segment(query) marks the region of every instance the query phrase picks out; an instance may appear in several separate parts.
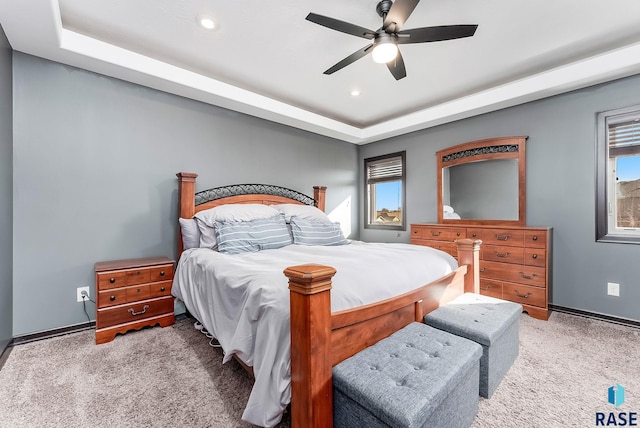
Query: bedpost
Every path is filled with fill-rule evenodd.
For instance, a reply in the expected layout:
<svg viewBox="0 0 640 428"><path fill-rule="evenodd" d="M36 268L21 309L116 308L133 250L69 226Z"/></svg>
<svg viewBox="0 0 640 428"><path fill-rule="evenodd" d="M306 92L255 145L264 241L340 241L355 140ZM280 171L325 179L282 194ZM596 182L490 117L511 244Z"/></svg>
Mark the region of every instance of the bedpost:
<svg viewBox="0 0 640 428"><path fill-rule="evenodd" d="M291 425L295 428L329 428L333 427L332 363L330 358L331 320L331 303L330 299L331 279L337 271L332 267L319 265L301 265L286 268L284 274L289 278L290 300L291 347Z"/></svg>
<svg viewBox="0 0 640 428"><path fill-rule="evenodd" d="M179 217L189 219L193 217L195 213L195 184L198 173L180 172L175 175L178 177L179 186L178 203L178 213ZM179 258L183 250L181 232L179 227L178 229L177 255Z"/></svg>
<svg viewBox="0 0 640 428"><path fill-rule="evenodd" d="M479 272L479 255L481 240L460 239L455 241L457 245L457 252L459 265L467 265L468 267L464 282L464 291L466 292L479 293L479 281L480 277Z"/></svg>
<svg viewBox="0 0 640 428"><path fill-rule="evenodd" d="M314 200L315 198L317 204L317 208L318 208L324 212L325 210L325 202L326 186L315 186L313 187L314 191Z"/></svg>

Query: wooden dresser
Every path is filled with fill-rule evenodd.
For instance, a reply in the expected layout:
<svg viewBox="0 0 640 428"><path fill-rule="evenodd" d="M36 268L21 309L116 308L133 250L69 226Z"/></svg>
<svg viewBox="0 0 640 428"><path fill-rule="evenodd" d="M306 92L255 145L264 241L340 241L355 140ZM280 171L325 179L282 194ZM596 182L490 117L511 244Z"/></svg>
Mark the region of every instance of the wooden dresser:
<svg viewBox="0 0 640 428"><path fill-rule="evenodd" d="M551 285L552 228L502 226L430 224L411 224L411 243L440 249L456 257L455 239L467 238L483 240L480 251L480 293L486 295L520 303L528 314L533 317L546 320L549 316L548 303L548 292Z"/></svg>
<svg viewBox="0 0 640 428"><path fill-rule="evenodd" d="M96 305L96 344L112 341L118 333L124 333L128 331L158 324L164 327L171 325L175 322L173 297L171 291L175 262L167 257L153 257L99 262L95 264L97 298Z"/></svg>

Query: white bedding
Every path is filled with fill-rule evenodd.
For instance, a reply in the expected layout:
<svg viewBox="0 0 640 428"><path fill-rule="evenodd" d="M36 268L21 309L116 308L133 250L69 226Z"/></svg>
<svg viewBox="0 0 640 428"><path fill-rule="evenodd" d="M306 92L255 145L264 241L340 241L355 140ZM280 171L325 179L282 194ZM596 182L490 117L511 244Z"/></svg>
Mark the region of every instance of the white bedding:
<svg viewBox="0 0 640 428"><path fill-rule="evenodd" d="M427 247L403 244L366 243L353 240L349 245L327 247L290 245L279 249L233 255L226 255L209 249L197 248L184 251L179 261L173 285L173 295L183 301L189 311L217 338L224 352L224 363L235 353L247 364L253 367L255 382L242 419L258 426L270 427L278 423L291 397L290 386L290 341L288 280L282 272L286 267L311 263L327 265L336 268L331 295L331 304L333 312L382 300L417 288L454 271L458 263L446 253Z"/></svg>

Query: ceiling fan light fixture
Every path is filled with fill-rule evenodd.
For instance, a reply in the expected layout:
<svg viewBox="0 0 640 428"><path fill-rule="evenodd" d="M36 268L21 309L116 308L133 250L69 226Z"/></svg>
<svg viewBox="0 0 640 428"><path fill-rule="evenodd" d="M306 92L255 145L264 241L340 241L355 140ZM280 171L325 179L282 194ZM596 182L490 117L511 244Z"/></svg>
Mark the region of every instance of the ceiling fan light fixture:
<svg viewBox="0 0 640 428"><path fill-rule="evenodd" d="M398 53L398 48L395 42L392 37L380 37L376 42L372 52L372 57L375 63L387 63L395 59Z"/></svg>

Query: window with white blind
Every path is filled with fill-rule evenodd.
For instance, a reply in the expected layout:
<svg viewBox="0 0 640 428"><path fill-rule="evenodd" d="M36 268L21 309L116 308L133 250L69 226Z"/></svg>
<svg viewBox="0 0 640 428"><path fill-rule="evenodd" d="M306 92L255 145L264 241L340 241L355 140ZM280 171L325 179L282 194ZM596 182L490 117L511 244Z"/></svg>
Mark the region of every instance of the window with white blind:
<svg viewBox="0 0 640 428"><path fill-rule="evenodd" d="M615 242L640 243L640 106L632 107L598 114L597 119L597 222L596 229L598 241Z"/></svg>
<svg viewBox="0 0 640 428"><path fill-rule="evenodd" d="M390 229L405 230L405 151L387 155L364 159L365 183L365 228Z"/></svg>

